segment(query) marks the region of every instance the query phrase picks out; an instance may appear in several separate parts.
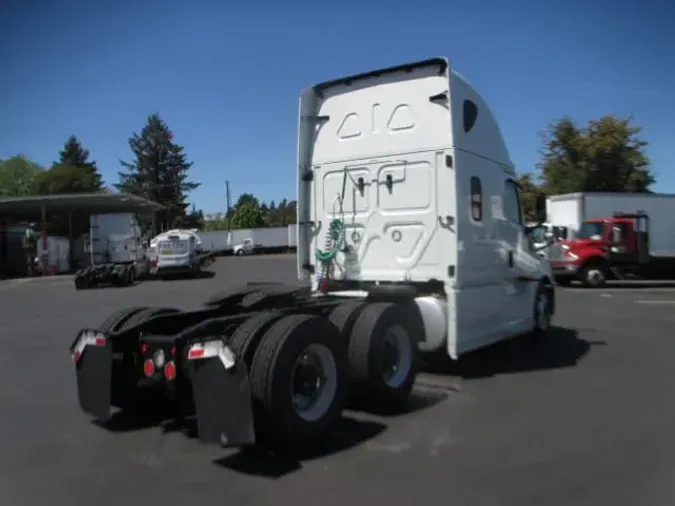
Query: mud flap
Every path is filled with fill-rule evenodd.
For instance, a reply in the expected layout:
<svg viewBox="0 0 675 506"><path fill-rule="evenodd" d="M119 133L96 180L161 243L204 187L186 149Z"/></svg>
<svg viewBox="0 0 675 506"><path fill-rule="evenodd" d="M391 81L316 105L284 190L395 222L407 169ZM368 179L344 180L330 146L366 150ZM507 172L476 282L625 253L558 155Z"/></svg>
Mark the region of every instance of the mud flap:
<svg viewBox="0 0 675 506"><path fill-rule="evenodd" d="M251 395L247 368L241 360L228 370L217 356L193 361L192 384L200 440L209 443L218 443L225 447L251 445L255 443Z"/></svg>
<svg viewBox="0 0 675 506"><path fill-rule="evenodd" d="M88 346L84 349L75 366L79 404L84 412L92 415L100 421L107 421L111 415L112 353L112 343L107 342L105 346Z"/></svg>

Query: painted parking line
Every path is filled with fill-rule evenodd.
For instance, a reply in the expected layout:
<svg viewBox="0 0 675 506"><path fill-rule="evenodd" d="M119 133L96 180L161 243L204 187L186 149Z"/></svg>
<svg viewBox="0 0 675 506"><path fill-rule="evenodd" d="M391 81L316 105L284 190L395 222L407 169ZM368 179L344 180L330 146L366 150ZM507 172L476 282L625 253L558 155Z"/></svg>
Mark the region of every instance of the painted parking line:
<svg viewBox="0 0 675 506"><path fill-rule="evenodd" d="M671 299L647 299L643 300L635 300L634 302L637 304L653 304L657 305L666 304L675 304L675 300Z"/></svg>

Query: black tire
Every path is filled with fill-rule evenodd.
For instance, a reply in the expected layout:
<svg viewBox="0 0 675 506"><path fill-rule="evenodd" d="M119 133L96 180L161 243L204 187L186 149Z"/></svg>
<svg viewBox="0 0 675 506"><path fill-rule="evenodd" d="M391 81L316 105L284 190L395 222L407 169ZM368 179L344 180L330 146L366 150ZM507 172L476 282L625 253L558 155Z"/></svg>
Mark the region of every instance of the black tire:
<svg viewBox="0 0 675 506"><path fill-rule="evenodd" d="M330 314L329 319L338 329L345 340L347 342L350 338L353 326L356 320L365 306L367 304L361 300L353 300L341 304L334 309Z"/></svg>
<svg viewBox="0 0 675 506"><path fill-rule="evenodd" d="M82 270L78 270L75 276L74 282L75 288L76 290L80 290L87 289L88 287L88 281Z"/></svg>
<svg viewBox="0 0 675 506"><path fill-rule="evenodd" d="M586 288L599 288L605 285L606 283L608 273L607 266L600 262L594 262L587 265L582 268L579 274L581 281Z"/></svg>
<svg viewBox="0 0 675 506"><path fill-rule="evenodd" d="M126 321L124 325L120 330L131 327L140 323L145 320L146 320L162 315L166 314L179 313L180 310L173 308L155 308L151 307L149 308L143 308L143 310L135 313Z"/></svg>
<svg viewBox="0 0 675 506"><path fill-rule="evenodd" d="M339 419L346 402L348 387L348 363L347 350L336 327L325 317L305 315L291 315L280 319L270 327L257 347L253 360L250 377L252 396L254 400L256 429L262 445L270 445L280 451L292 453L307 448L321 440ZM327 404L313 416L301 413L294 407L292 382L298 361L311 347L315 346L314 353L323 355L321 362L331 371L324 371L329 378L322 387L330 390L322 402Z"/></svg>
<svg viewBox="0 0 675 506"><path fill-rule="evenodd" d="M565 287L570 286L572 279L569 277L557 277L556 276L555 281L557 285Z"/></svg>
<svg viewBox="0 0 675 506"><path fill-rule="evenodd" d="M148 308L142 306L140 307L129 307L117 311L108 317L98 328L99 331L103 333L114 332L130 318L135 314Z"/></svg>
<svg viewBox="0 0 675 506"><path fill-rule="evenodd" d="M228 345L237 357L243 360L249 371L251 368L256 348L265 333L271 326L275 322L283 316L280 312L267 311L251 317L244 321L235 331L229 340Z"/></svg>
<svg viewBox="0 0 675 506"><path fill-rule="evenodd" d="M419 340L423 335L424 329L421 317L414 303L399 304L388 302L369 303L356 319L349 342L349 363L352 398L362 409L391 413L404 409L409 397L420 366ZM395 336L399 350L397 360L400 360L392 377L387 379L382 371L382 362L385 358L389 335Z"/></svg>
<svg viewBox="0 0 675 506"><path fill-rule="evenodd" d="M550 330L552 313L552 302L550 299L550 286L548 286L543 282L541 282L538 287L533 309L533 315L534 325L530 336L537 340L544 339Z"/></svg>

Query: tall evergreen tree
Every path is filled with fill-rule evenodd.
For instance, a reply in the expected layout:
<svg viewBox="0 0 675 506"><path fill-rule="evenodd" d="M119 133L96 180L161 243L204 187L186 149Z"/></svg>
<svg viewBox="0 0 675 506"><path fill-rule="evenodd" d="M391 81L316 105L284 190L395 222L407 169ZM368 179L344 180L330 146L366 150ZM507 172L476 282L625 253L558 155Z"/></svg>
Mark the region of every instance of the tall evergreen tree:
<svg viewBox="0 0 675 506"><path fill-rule="evenodd" d="M73 191L78 192L99 192L104 190L103 181L102 177L98 170L96 162L89 159L90 155L89 150L85 149L79 140L75 135L71 135L67 140L63 148L59 153L59 160L53 164L52 171L56 171L60 177L51 177L51 174L45 174L44 179L49 179L53 193L61 193ZM64 182L64 173L70 174L66 179L76 179L78 181ZM61 179L61 184L52 183L51 179Z"/></svg>
<svg viewBox="0 0 675 506"><path fill-rule="evenodd" d="M159 214L159 218L170 226L179 219L186 217L189 204L187 200L188 194L200 185L188 180L188 172L193 163L188 161L183 146L174 143L174 134L156 112L149 116L140 134L134 133L128 142L135 159L131 162L121 162L126 171L119 172L120 182L115 185L118 190L145 197L166 206L167 210Z"/></svg>

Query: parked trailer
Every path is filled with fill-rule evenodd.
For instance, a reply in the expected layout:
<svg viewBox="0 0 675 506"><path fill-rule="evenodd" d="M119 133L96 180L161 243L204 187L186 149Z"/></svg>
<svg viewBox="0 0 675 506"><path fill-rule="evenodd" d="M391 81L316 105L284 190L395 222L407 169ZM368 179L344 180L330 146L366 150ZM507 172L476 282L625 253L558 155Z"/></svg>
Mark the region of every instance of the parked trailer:
<svg viewBox="0 0 675 506"><path fill-rule="evenodd" d="M549 256L558 284L568 284L575 279L589 287L603 286L608 279L675 279L675 225L671 219L675 211L675 195L651 194L585 194L566 201L569 215L584 218L574 237L550 247ZM576 206L568 205L571 200Z"/></svg>
<svg viewBox="0 0 675 506"><path fill-rule="evenodd" d="M115 214L102 214L90 216L89 244L88 249L90 257L89 265L77 270L74 283L76 289L86 289L101 285L127 286L133 284L135 280L147 274L149 267L144 246L142 240L141 230L137 215L132 213L119 213Z"/></svg>
<svg viewBox="0 0 675 506"><path fill-rule="evenodd" d="M599 193L580 192L568 194L556 195L547 197L546 210L547 222L553 226L566 227L566 237L560 237L566 239L575 237L585 220L611 217L615 213L624 213L633 214L643 210L651 215L658 214L662 212L671 212L675 203L675 195L665 194L617 193Z"/></svg>
<svg viewBox="0 0 675 506"><path fill-rule="evenodd" d="M196 413L200 439L230 447L260 443L289 451L321 440L339 417L348 400L358 396L366 406L395 410L407 403L418 369L420 351L444 350L453 360L463 353L527 331L541 338L549 327L554 308L554 292L549 264L528 248L513 167L496 121L482 98L463 77L451 70L446 59L434 59L331 81L304 90L300 102L298 139L298 270L300 279L311 279L311 287L304 289L279 285L251 285L210 299L202 309L183 311L173 308L127 308L115 313L97 328L81 330L71 347L81 409L99 419L108 419L112 407L133 407L147 390L174 400L176 422ZM316 125L328 123L333 127L318 129Z"/></svg>
<svg viewBox="0 0 675 506"><path fill-rule="evenodd" d="M233 254L238 255L246 255L260 253L276 253L287 252L297 247L297 240L291 241L291 235L297 235L291 231L295 229L295 225L291 226L250 229L250 235L244 237L244 239L233 244Z"/></svg>

